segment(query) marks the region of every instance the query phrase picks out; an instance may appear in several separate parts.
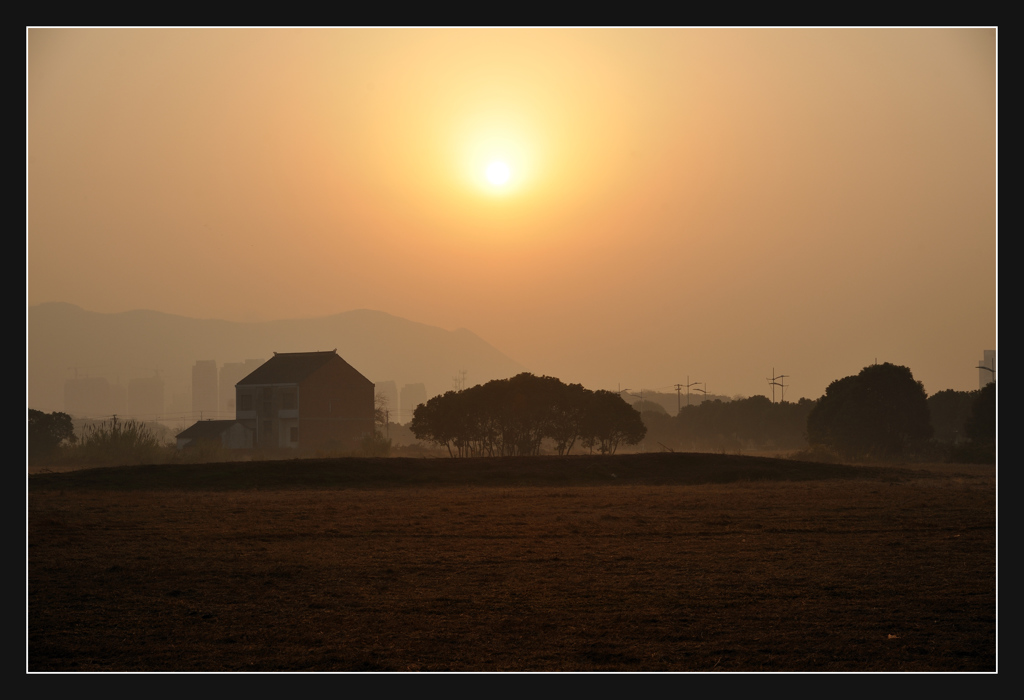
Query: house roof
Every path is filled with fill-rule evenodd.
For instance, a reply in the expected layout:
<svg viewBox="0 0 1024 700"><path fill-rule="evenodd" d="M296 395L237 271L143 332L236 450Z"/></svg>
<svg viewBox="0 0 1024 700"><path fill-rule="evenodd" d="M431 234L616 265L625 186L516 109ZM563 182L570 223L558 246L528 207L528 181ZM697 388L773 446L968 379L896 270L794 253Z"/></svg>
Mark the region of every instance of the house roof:
<svg viewBox="0 0 1024 700"><path fill-rule="evenodd" d="M236 420L206 420L200 421L175 436L179 439L186 438L197 441L210 440L219 440L222 433L236 423Z"/></svg>
<svg viewBox="0 0 1024 700"><path fill-rule="evenodd" d="M307 377L328 363L334 361L341 362L358 374L356 370L349 365L338 355L336 350L331 351L296 353L275 353L273 357L237 383L236 386L243 385L255 385L299 383Z"/></svg>

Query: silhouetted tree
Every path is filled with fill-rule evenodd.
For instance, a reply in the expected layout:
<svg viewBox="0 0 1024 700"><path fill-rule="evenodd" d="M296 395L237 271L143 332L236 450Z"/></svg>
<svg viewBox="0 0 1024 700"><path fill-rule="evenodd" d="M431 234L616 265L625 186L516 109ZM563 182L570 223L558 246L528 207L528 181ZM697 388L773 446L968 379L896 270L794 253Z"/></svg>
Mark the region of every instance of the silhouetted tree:
<svg viewBox="0 0 1024 700"><path fill-rule="evenodd" d="M61 412L56 412L49 414L33 409L28 409L28 436L29 462L34 464L51 459L58 451L62 444L75 442L74 430L71 418L68 414Z"/></svg>
<svg viewBox="0 0 1024 700"><path fill-rule="evenodd" d="M379 432L383 432L386 428L389 421L389 401L387 392L376 392L374 398L374 415L375 429Z"/></svg>
<svg viewBox="0 0 1024 700"><path fill-rule="evenodd" d="M456 408L452 405L458 402L458 392L450 391L443 395L433 397L424 404L417 406L414 412L410 427L417 439L430 441L444 446L448 449L450 456L456 456L458 449L457 444L459 430L455 423L456 419ZM451 449L456 445L456 453Z"/></svg>
<svg viewBox="0 0 1024 700"><path fill-rule="evenodd" d="M643 418L649 430L647 438L668 449L677 450L798 450L807 448L806 432L808 415L817 402L804 398L796 402L772 402L762 394L746 398L739 398L729 401L714 399L681 408L675 417L662 417L645 412Z"/></svg>
<svg viewBox="0 0 1024 700"><path fill-rule="evenodd" d="M570 453L581 433L586 415L589 398L593 393L579 384L563 385L554 395L548 422L547 435L554 441L559 455L565 455Z"/></svg>
<svg viewBox="0 0 1024 700"><path fill-rule="evenodd" d="M982 463L994 463L996 459L996 434L997 430L996 409L996 383L990 383L980 390L972 406L971 413L965 424L964 429L968 439L968 444L954 451L954 457L959 461L966 461Z"/></svg>
<svg viewBox="0 0 1024 700"><path fill-rule="evenodd" d="M927 401L935 440L941 443L954 444L967 439L965 431L965 425L971 414L972 408L980 391L966 391L944 390L928 397Z"/></svg>
<svg viewBox="0 0 1024 700"><path fill-rule="evenodd" d="M932 433L924 385L914 379L909 368L888 363L865 367L859 374L833 381L808 417L807 429L809 444L828 448L847 458L869 457L892 458L902 455L913 442L930 438Z"/></svg>
<svg viewBox="0 0 1024 700"><path fill-rule="evenodd" d="M375 397L374 422L374 434L364 436L360 442L360 451L363 455L371 457L388 457L393 443L387 434L389 423L388 395L383 392L376 392Z"/></svg>
<svg viewBox="0 0 1024 700"><path fill-rule="evenodd" d="M642 439L645 429L636 412L616 394L610 394L617 404L578 385L566 385L556 378L523 373L509 379L497 380L434 398L416 409L410 428L416 437L445 445L451 456L507 456L539 454L544 438L552 439L559 454L568 454L581 436L594 436L590 445L600 444L602 451L613 452L622 443L634 444Z"/></svg>
<svg viewBox="0 0 1024 700"><path fill-rule="evenodd" d="M647 431L639 413L616 393L598 389L590 398L582 426L582 442L584 446L592 449L596 446L602 454L614 454L620 444L637 444L643 439Z"/></svg>
<svg viewBox="0 0 1024 700"><path fill-rule="evenodd" d="M978 443L990 443L994 444L996 436L996 385L993 381L981 389L973 404L970 416L965 424L965 431L969 439Z"/></svg>

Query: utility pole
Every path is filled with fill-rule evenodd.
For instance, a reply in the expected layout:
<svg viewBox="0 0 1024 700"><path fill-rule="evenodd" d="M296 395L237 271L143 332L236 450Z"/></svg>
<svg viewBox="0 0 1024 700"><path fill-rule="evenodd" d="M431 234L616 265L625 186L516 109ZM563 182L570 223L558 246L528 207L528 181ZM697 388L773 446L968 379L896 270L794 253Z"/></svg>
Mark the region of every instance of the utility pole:
<svg viewBox="0 0 1024 700"><path fill-rule="evenodd" d="M778 378L775 374L775 370L773 366L772 373L772 377L766 378L772 388L772 404L775 404L775 387L780 385L777 381Z"/></svg>
<svg viewBox="0 0 1024 700"><path fill-rule="evenodd" d="M781 388L782 396L781 401L784 402L784 392L785 388L784 381L790 375L776 375L774 367L773 368L771 378L767 378L767 380L772 387L772 403L775 404L775 387L778 386Z"/></svg>
<svg viewBox="0 0 1024 700"><path fill-rule="evenodd" d="M689 376L687 376L687 384L676 384L675 386L677 390L677 415L681 410L680 401L681 389L685 387L687 391L687 406L690 406L689 399L689 395L690 387L700 384L700 382L689 382Z"/></svg>

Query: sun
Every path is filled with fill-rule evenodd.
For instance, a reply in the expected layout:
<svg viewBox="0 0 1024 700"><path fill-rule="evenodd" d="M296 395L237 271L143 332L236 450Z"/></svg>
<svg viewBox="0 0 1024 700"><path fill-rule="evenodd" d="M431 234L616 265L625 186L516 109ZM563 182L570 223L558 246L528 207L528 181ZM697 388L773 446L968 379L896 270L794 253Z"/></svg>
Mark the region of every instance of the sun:
<svg viewBox="0 0 1024 700"><path fill-rule="evenodd" d="M489 182L497 187L505 184L509 181L511 173L509 166L504 161L493 161L486 167L486 177Z"/></svg>
<svg viewBox="0 0 1024 700"><path fill-rule="evenodd" d="M536 137L532 137L528 130L475 123L467 123L464 127L453 132L453 143L456 147L459 177L477 196L481 195L492 202L520 200L521 196L529 193L536 183L538 164Z"/></svg>

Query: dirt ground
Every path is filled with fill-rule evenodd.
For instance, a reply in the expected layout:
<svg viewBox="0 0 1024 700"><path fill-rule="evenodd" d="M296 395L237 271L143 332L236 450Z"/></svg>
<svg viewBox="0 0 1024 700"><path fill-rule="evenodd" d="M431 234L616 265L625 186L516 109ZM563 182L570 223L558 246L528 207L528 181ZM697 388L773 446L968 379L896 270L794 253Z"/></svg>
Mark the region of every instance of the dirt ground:
<svg viewBox="0 0 1024 700"><path fill-rule="evenodd" d="M630 462L599 461L603 482L569 474L554 484L517 476L536 473L536 464L498 463L505 480L486 485L434 479L434 485L405 479L274 482L205 485L193 472L178 471L179 487L130 482L132 472L110 472L73 482L70 474L31 478L28 502L28 671L996 671L996 493L994 467L870 472L837 478L833 466L798 478L781 463L757 464L758 479L739 473L725 483L649 483L630 476ZM264 467L297 473L295 464Z"/></svg>

